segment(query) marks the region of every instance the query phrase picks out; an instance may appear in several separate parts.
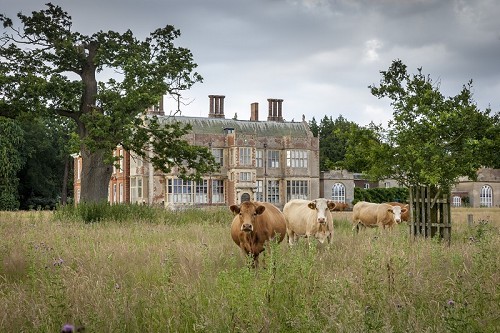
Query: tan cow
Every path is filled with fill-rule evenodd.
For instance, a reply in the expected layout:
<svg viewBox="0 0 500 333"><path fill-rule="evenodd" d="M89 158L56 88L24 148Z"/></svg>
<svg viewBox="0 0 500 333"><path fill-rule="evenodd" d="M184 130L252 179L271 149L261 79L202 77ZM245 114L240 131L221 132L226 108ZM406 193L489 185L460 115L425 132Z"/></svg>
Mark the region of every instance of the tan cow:
<svg viewBox="0 0 500 333"><path fill-rule="evenodd" d="M315 238L321 243L327 242L330 245L333 233L333 220L331 211L335 206L335 202L322 198L312 200L294 199L285 204L283 211L287 224L287 233L290 246L298 241L299 236L305 236L308 241L311 236Z"/></svg>
<svg viewBox="0 0 500 333"><path fill-rule="evenodd" d="M402 208L398 206L394 206L384 203L380 204L361 201L354 205L353 210L352 223L353 221L353 231L355 228L358 232L360 227L380 227L384 229L387 227L392 228L394 224L398 224L401 223L401 213L405 212L407 208Z"/></svg>
<svg viewBox="0 0 500 333"><path fill-rule="evenodd" d="M403 209L406 208L406 211L402 212L401 217L402 221L408 222L409 220L410 211L409 208L409 204L407 204L396 202L387 202L387 204L394 206L399 206Z"/></svg>
<svg viewBox="0 0 500 333"><path fill-rule="evenodd" d="M333 210L331 211L344 211L349 209L349 205L347 203L341 202L335 202L335 206Z"/></svg>
<svg viewBox="0 0 500 333"><path fill-rule="evenodd" d="M276 239L279 244L286 235L286 224L284 215L277 207L270 203L251 201L246 201L238 205L231 205L229 209L233 212L234 216L231 227L231 236L233 240L240 248L243 254L247 256L250 255L253 259L254 268L258 266L258 255L267 247L270 240Z"/></svg>

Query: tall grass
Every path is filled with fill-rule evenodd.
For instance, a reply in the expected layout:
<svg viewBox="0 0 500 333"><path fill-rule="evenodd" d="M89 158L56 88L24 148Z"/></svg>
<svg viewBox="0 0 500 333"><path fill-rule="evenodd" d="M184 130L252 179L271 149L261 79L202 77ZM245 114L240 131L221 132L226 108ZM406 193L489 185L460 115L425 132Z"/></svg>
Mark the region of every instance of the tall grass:
<svg viewBox="0 0 500 333"><path fill-rule="evenodd" d="M0 212L0 332L58 332L65 323L86 327L85 332L498 332L500 325L500 209L453 209L452 245L429 239L409 240L407 226L402 225L391 233L383 233L376 229L354 234L351 230L349 212L336 212L334 242L328 247L302 241L290 248L286 243L272 245L272 251L265 256L265 268L250 269L228 233L232 214L226 209L174 211L157 210L114 220L106 218L97 223L85 223L79 214L38 212ZM468 225L467 216L474 213L474 224Z"/></svg>

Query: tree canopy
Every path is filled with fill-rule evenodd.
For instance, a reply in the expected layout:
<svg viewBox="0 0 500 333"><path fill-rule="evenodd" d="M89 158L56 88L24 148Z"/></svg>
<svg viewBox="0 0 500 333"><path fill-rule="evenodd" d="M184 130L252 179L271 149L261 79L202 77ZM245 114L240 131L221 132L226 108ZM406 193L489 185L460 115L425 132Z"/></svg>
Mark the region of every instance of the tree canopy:
<svg viewBox="0 0 500 333"><path fill-rule="evenodd" d="M416 74L408 74L406 65L400 60L395 60L387 71L380 71L382 78L379 85L370 85L371 94L379 98L389 98L394 109L393 118L388 124L387 129L381 129L378 133L382 144L372 148L373 158L367 172L374 179L393 178L406 185L428 185L449 189L463 175L475 180L478 168L487 166L492 167L498 166L498 156L494 152L500 144L498 112L492 115L490 109L480 112L472 97L472 81L468 82L456 96L446 97L440 92L440 84L435 82L418 67Z"/></svg>
<svg viewBox="0 0 500 333"><path fill-rule="evenodd" d="M188 49L176 46L173 41L180 36L180 31L169 25L154 31L144 40L138 40L130 30L123 33L99 31L89 36L73 31L71 17L61 7L48 3L46 9L34 12L30 15L16 14L21 26L17 26L11 18L0 15L4 30L0 38L0 115L15 118L27 113L66 117L74 121L81 155L83 159L81 181L81 201L98 201L106 199L113 163L112 151L119 145L148 159L150 149L154 152L152 162L157 169L167 172L174 168L178 169L180 175L190 178L199 178L202 174L215 170L216 164L210 151L206 147L191 146L182 138L191 128L174 121L159 127L157 118L145 115L147 107L156 105L165 93L180 101L181 93L203 79L196 70L192 54ZM111 72L117 74L112 78L99 81L98 75Z"/></svg>
<svg viewBox="0 0 500 333"><path fill-rule="evenodd" d="M360 150L355 149L358 144L365 144L371 140L376 140L376 136L372 131L371 127L362 127L355 123L347 120L341 114L334 121L331 116L324 116L318 125L314 117L309 123L313 135L320 138L320 170L329 170L338 168L342 168L354 172L359 172L363 171L368 162L369 156L363 154L357 155Z"/></svg>

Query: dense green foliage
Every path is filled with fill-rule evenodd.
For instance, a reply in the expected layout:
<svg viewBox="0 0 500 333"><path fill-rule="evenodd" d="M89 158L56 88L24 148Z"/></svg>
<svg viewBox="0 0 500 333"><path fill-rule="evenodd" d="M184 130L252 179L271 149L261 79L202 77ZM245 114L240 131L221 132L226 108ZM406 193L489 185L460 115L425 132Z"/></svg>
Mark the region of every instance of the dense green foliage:
<svg viewBox="0 0 500 333"><path fill-rule="evenodd" d="M165 93L177 98L180 104L181 93L203 78L193 70L197 67L189 50L174 45L174 40L180 36L180 31L169 25L154 31L144 40L138 40L130 30L123 33L100 31L88 36L72 31L72 18L58 6L47 3L47 9L34 12L29 15L17 14L20 24L16 23L9 17L0 15L4 30L0 38L0 96L0 115L16 118L26 113L41 115L66 117L74 122L80 152L83 158L81 186L81 200L98 202L107 198L108 185L114 161L111 153L119 145L146 158L150 156L147 151L154 150L153 164L156 168L167 172L176 167L180 175L193 178L214 170L216 166L211 152L205 147L190 146L182 138L191 128L174 121L158 126L156 118L144 116L146 108L157 104ZM99 73L106 72L120 73L115 78L99 81Z"/></svg>
<svg viewBox="0 0 500 333"><path fill-rule="evenodd" d="M320 151L320 170L330 170L340 168L353 172L361 172L365 170L365 166L369 163L369 155L359 154L360 150L355 148L359 145L370 146L377 143L373 125L366 127L362 127L355 123L347 120L341 114L337 119L333 120L331 116L329 117L325 116L318 125L314 117L309 123L310 128L315 137L319 137Z"/></svg>
<svg viewBox="0 0 500 333"><path fill-rule="evenodd" d="M349 220L350 212L335 212L335 236L330 247L323 247L311 241L311 247L302 239L292 248L285 243L275 244L265 256L266 268L251 270L230 237L229 226L232 215L227 208L222 210L204 211L203 217L191 211L181 212L161 211L160 223L141 218L88 224L70 218L54 219L51 212L0 212L0 234L3 240L0 250L0 307L2 332L59 332L65 323L85 328L85 332L438 332L497 332L499 327L500 263L497 256L500 250L499 209L453 210L453 239L449 246L430 239L409 240L407 228L401 225L389 234L375 229L353 235ZM475 222L468 226L466 219L468 213L474 214Z"/></svg>
<svg viewBox="0 0 500 333"><path fill-rule="evenodd" d="M15 210L19 208L19 202L18 187L19 179L17 174L21 169L24 163L22 152L24 144L24 133L21 127L14 121L0 116L0 210Z"/></svg>
<svg viewBox="0 0 500 333"><path fill-rule="evenodd" d="M72 159L69 155L68 134L64 121L47 118L37 118L33 119L25 119L19 120L20 124L24 131L24 136L25 142L24 149L20 150L26 162L18 174L19 182L20 209L40 209L53 208L60 202L63 195L62 190L71 195L73 178L72 169ZM65 188L63 185L65 181L68 184ZM68 174L64 175L66 166Z"/></svg>
<svg viewBox="0 0 500 333"><path fill-rule="evenodd" d="M383 188L376 188L364 189L356 187L354 190L354 196L353 205L359 201L364 201L376 203L391 202L396 202L407 203L409 198L409 193L408 188L403 187Z"/></svg>
<svg viewBox="0 0 500 333"><path fill-rule="evenodd" d="M467 83L456 96L446 97L441 94L438 83L433 82L430 76L423 74L420 67L417 73L412 75L407 72L407 67L399 60L395 60L387 71L381 71L382 78L379 85L370 85L371 93L377 98L389 98L394 109L393 118L389 123L387 129L381 129L378 133L382 144L371 149L374 156L367 172L373 179L393 178L405 185L428 185L440 187L445 190L450 188L461 175L475 180L477 170L483 166L495 166L498 161L498 154L494 157L493 149L498 149L499 138L498 113L491 115L491 110L479 111L472 97L472 82Z"/></svg>

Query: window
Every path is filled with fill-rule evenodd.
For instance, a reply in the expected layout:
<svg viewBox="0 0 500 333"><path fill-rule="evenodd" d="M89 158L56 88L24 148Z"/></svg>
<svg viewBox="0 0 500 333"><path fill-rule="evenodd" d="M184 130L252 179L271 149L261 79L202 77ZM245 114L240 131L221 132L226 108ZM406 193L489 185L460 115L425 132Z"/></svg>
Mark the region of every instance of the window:
<svg viewBox="0 0 500 333"><path fill-rule="evenodd" d="M287 167L298 168L307 168L308 166L308 152L304 150L289 150L285 153L287 153L287 157L286 164L287 162Z"/></svg>
<svg viewBox="0 0 500 333"><path fill-rule="evenodd" d="M113 151L113 173L118 173L119 169L119 165L117 159L116 159L118 155L118 152L117 151Z"/></svg>
<svg viewBox="0 0 500 333"><path fill-rule="evenodd" d="M141 156L131 153L130 156L131 164L134 163L135 163L135 167L142 167L143 165L143 161Z"/></svg>
<svg viewBox="0 0 500 333"><path fill-rule="evenodd" d="M195 187L195 193L194 202L197 204L204 204L208 203L208 182L207 180L203 180L200 182L196 182Z"/></svg>
<svg viewBox="0 0 500 333"><path fill-rule="evenodd" d="M369 189L370 188L370 184L369 183L365 183L364 185L364 189Z"/></svg>
<svg viewBox="0 0 500 333"><path fill-rule="evenodd" d="M225 202L224 197L224 191L223 180L212 180L212 202L215 203L223 203Z"/></svg>
<svg viewBox="0 0 500 333"><path fill-rule="evenodd" d="M123 183L120 183L119 186L119 202L122 203L124 202L124 196L123 187Z"/></svg>
<svg viewBox="0 0 500 333"><path fill-rule="evenodd" d="M113 202L116 203L117 201L117 184L113 184Z"/></svg>
<svg viewBox="0 0 500 333"><path fill-rule="evenodd" d="M263 181L261 180L257 180L256 183L257 186L255 192L255 200L263 202L264 200L263 183Z"/></svg>
<svg viewBox="0 0 500 333"><path fill-rule="evenodd" d="M131 177L130 180L130 187L131 203L141 202L142 198L142 178L136 177Z"/></svg>
<svg viewBox="0 0 500 333"><path fill-rule="evenodd" d="M214 148L213 150L212 148L212 153L215 159L216 163L217 163L221 166L223 166L223 149L219 148Z"/></svg>
<svg viewBox="0 0 500 333"><path fill-rule="evenodd" d="M239 164L243 166L247 166L252 165L251 152L251 148L249 147L240 147L239 150Z"/></svg>
<svg viewBox="0 0 500 333"><path fill-rule="evenodd" d="M267 202L274 203L279 203L280 200L279 195L279 181L277 180L268 180L267 183Z"/></svg>
<svg viewBox="0 0 500 333"><path fill-rule="evenodd" d="M263 157L264 153L263 150L257 150L256 153L256 167L262 168L263 166Z"/></svg>
<svg viewBox="0 0 500 333"><path fill-rule="evenodd" d="M384 185L385 188L390 188L391 186L390 187L390 182L385 182Z"/></svg>
<svg viewBox="0 0 500 333"><path fill-rule="evenodd" d="M335 183L332 188L332 200L336 202L340 202L345 203L345 185L341 183Z"/></svg>
<svg viewBox="0 0 500 333"><path fill-rule="evenodd" d="M270 168L279 168L279 151L277 150L269 150L267 153L268 164L266 165Z"/></svg>
<svg viewBox="0 0 500 333"><path fill-rule="evenodd" d="M492 207L493 205L493 194L492 187L488 185L483 185L480 192L480 206L483 207Z"/></svg>
<svg viewBox="0 0 500 333"><path fill-rule="evenodd" d="M455 207L460 207L461 205L461 197L459 196L453 196L452 201L452 205Z"/></svg>
<svg viewBox="0 0 500 333"><path fill-rule="evenodd" d="M309 195L308 190L308 181L304 180L290 180L292 181L287 181L287 201L294 199L308 199Z"/></svg>
<svg viewBox="0 0 500 333"><path fill-rule="evenodd" d="M192 203L192 194L193 190L192 185L192 181L189 180L185 181L181 179L168 179L168 203Z"/></svg>
<svg viewBox="0 0 500 333"><path fill-rule="evenodd" d="M252 177L251 172L240 172L239 175L239 180L241 181L245 181L245 182L253 180L252 179Z"/></svg>
<svg viewBox="0 0 500 333"><path fill-rule="evenodd" d="M123 150L120 150L119 153L119 172L123 172L124 170L124 161Z"/></svg>
<svg viewBox="0 0 500 333"><path fill-rule="evenodd" d="M82 160L83 159L78 158L77 163L77 179L79 180L81 177Z"/></svg>

